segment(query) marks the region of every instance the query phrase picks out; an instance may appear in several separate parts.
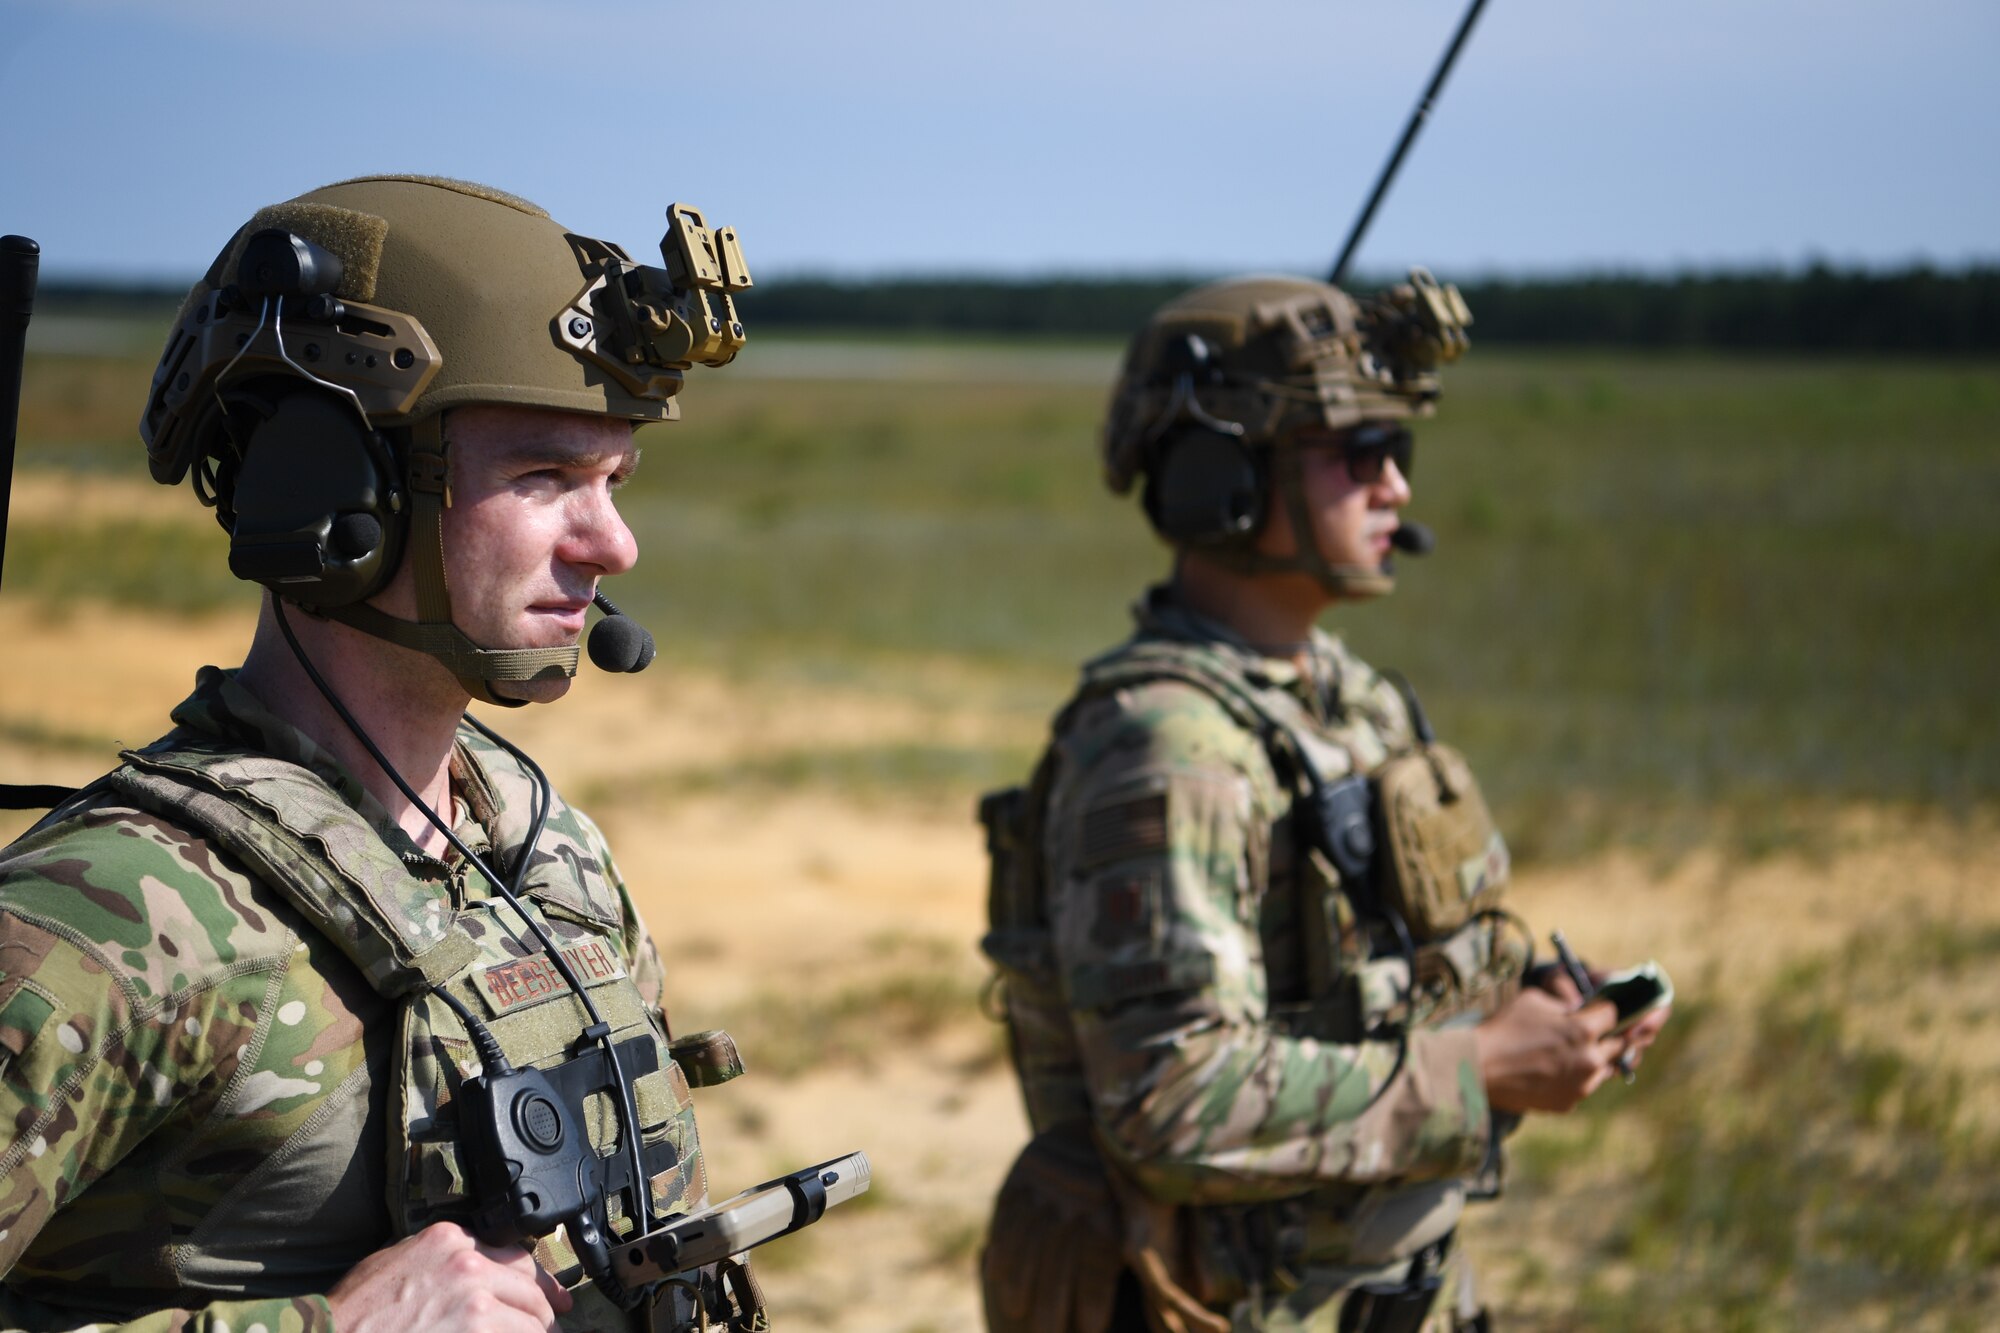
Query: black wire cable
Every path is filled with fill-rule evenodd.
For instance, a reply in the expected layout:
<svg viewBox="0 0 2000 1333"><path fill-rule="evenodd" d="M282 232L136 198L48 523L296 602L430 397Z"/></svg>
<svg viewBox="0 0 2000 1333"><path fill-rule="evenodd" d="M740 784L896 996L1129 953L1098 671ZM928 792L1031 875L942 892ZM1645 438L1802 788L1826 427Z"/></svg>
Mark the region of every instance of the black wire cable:
<svg viewBox="0 0 2000 1333"><path fill-rule="evenodd" d="M1405 1010L1403 1024L1383 1024L1363 1035L1370 1040L1386 1040L1388 1031L1393 1028L1397 1045L1396 1057L1389 1073L1356 1115L1364 1113L1381 1100L1405 1066L1409 1045L1408 1021L1414 1010L1417 965L1415 947L1407 925L1400 914L1385 904L1380 904L1380 910L1398 939L1407 973L1400 1001Z"/></svg>
<svg viewBox="0 0 2000 1333"><path fill-rule="evenodd" d="M592 1020L581 1035L594 1039L604 1052L619 1093L618 1105L633 1178L632 1189L636 1204L634 1220L642 1223L640 1235L652 1231L655 1223L649 1181L644 1168L635 1102L611 1038L610 1028L558 946L538 921L526 912L515 891L461 841L441 817L416 793L362 728L307 657L290 626L282 597L273 593L272 602L279 627L294 656L323 697L404 796L469 864L477 869L524 922ZM524 881L526 869L552 806L552 789L543 771L530 757L467 713L463 718L527 769L535 783L529 839L523 843L515 871L516 888ZM431 988L443 998L442 985Z"/></svg>
<svg viewBox="0 0 2000 1333"><path fill-rule="evenodd" d="M442 987L433 987L432 992L458 1016L472 1038L484 1071L490 1076L503 1075L511 1072L511 1064L491 1033L461 1000Z"/></svg>
<svg viewBox="0 0 2000 1333"><path fill-rule="evenodd" d="M539 766L523 752L471 714L467 713L461 716L483 736L507 752L527 769L534 780L530 810L530 828L514 867L512 890L517 895L522 891L532 851L537 846L550 810L551 786Z"/></svg>
<svg viewBox="0 0 2000 1333"><path fill-rule="evenodd" d="M530 772L535 784L530 832L515 863L513 892L502 890L503 895L546 946L579 997L585 996L582 986L545 933L528 917L518 900L532 856L552 807L552 786L537 762L479 719L466 712L462 717L480 734L504 750ZM594 1006L585 997L585 1007L596 1025L606 1029L601 1043L609 1061L618 1092L622 1118L626 1126L634 1181L632 1188L639 1198L634 1221L644 1221L640 1234L652 1231L656 1220L640 1151L639 1120L632 1087L626 1079L606 1026Z"/></svg>

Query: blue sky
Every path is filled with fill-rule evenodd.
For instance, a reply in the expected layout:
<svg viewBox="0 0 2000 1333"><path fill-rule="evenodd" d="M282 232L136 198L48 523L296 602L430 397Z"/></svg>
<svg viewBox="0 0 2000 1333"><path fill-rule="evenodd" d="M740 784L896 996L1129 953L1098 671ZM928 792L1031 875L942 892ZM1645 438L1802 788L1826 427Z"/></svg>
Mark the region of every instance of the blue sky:
<svg viewBox="0 0 2000 1333"><path fill-rule="evenodd" d="M309 6L263 0L0 0L0 229L36 236L49 274L183 279L197 272L251 210L330 180L375 171L430 171L488 181L539 201L572 228L651 252L668 202L685 199L741 231L754 273L1324 270L1461 12L1461 0L1206 0L920 3L891 0L744 0L696 5L655 0L345 0ZM1596 268L2000 259L2000 7L1991 0L1493 0L1360 260L1372 272L1423 261L1447 276Z"/></svg>

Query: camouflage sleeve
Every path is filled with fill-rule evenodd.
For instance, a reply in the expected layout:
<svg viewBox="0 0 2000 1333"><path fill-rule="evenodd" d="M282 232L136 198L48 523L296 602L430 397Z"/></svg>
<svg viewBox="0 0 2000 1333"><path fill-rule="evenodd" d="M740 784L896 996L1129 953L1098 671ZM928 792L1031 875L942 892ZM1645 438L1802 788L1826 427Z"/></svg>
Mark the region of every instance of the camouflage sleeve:
<svg viewBox="0 0 2000 1333"><path fill-rule="evenodd" d="M270 960L253 956L240 918L216 899L218 883L192 883L185 835L137 817L110 820L110 838L62 843L19 843L0 872L0 1274L10 1274L58 1209L98 1180L149 1134L178 1117L200 1113L229 1083L255 1033L260 1002L269 986ZM176 1329L330 1329L331 1319L323 1297L226 1301L196 1310L161 1311L117 1327L146 1331ZM0 1286L0 1323L9 1328L58 1329L77 1322L75 1316ZM211 975L190 975L189 948L177 956L169 938L197 937L237 962ZM38 1252L36 1282L56 1281L67 1255Z"/></svg>
<svg viewBox="0 0 2000 1333"><path fill-rule="evenodd" d="M1271 824L1285 804L1260 743L1196 688L1164 681L1129 693L1080 719L1064 742L1065 772L1050 806L1048 885L1056 952L1070 999L1096 1119L1106 1137L1156 1196L1176 1202L1243 1202L1295 1193L1318 1184L1442 1178L1471 1172L1484 1156L1489 1116L1470 1030L1413 1032L1399 1071L1395 1043L1339 1044L1283 1035L1272 1027L1257 916Z"/></svg>

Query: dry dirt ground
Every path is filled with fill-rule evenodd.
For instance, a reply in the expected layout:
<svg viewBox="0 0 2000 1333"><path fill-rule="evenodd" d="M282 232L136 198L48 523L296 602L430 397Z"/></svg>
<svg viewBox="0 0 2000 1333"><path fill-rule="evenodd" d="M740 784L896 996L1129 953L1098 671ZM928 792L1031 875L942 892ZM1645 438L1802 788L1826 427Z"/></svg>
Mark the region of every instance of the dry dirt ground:
<svg viewBox="0 0 2000 1333"><path fill-rule="evenodd" d="M839 790L674 788L675 770L708 770L780 740L786 747L983 736L986 721L884 693L789 688L751 693L720 679L654 673L615 681L586 671L566 704L499 720L570 792L588 788L669 963L672 1018L683 1032L733 1022L782 1053L759 1070L759 1046L746 1039L749 1077L697 1096L718 1193L857 1147L870 1153L877 1184L868 1199L765 1251L762 1266L783 1328L838 1330L974 1330L978 1324L973 1268L988 1201L1024 1134L1024 1119L989 1026L972 1004L984 971L971 944L981 930L983 857L977 832L956 800L856 798ZM2000 906L1984 891L2000 861L2000 831L1855 809L1823 850L1738 864L1718 854L1693 854L1662 870L1621 852L1522 876L1520 910L1544 929L1558 923L1595 959L1659 958L1686 992L1736 993L1786 960L1836 944L1917 904L1928 914L1979 923L2000 922ZM57 617L20 599L0 598L0 779L80 782L106 767L116 744L150 740L202 661L235 661L249 632L244 614L169 620L84 605ZM894 993L894 1020L873 1021L866 998L911 975L917 983ZM1505 1206L1475 1224L1487 1243L1507 1244ZM2000 1071L2000 1042L1971 1057L1990 1078ZM27 820L0 812L0 837L12 836Z"/></svg>

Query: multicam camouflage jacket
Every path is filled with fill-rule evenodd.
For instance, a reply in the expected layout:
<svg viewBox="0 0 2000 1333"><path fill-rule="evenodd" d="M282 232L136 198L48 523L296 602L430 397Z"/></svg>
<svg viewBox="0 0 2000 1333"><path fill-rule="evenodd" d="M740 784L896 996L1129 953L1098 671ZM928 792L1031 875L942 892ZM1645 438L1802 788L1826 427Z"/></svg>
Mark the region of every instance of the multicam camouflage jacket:
<svg viewBox="0 0 2000 1333"><path fill-rule="evenodd" d="M1057 722L1039 831L1041 921L997 922L985 945L1001 967L1016 1062L1036 1132L1084 1122L1123 1175L1155 1200L1184 1206L1208 1292L1295 1290L1287 1305L1306 1311L1387 1270L1451 1230L1463 1205L1466 1179L1487 1159L1491 1127L1471 1029L1517 982L1525 952L1511 933L1482 918L1432 947L1448 954L1453 983L1411 1012L1408 964L1358 917L1330 862L1295 835L1300 783L1274 763L1270 741L1245 724L1246 710L1276 723L1325 782L1372 770L1416 745L1405 697L1329 635L1314 635L1311 672L1258 652L1222 625L1193 613L1160 587L1139 606L1135 638L1084 669L1084 689ZM1406 1041L1381 1022L1400 1003Z"/></svg>
<svg viewBox="0 0 2000 1333"><path fill-rule="evenodd" d="M437 981L483 1016L512 1060L536 1064L575 1040L583 1009L468 864L427 857L333 758L267 711L227 673L205 667L172 732L54 811L0 856L0 1327L45 1330L115 1325L132 1330L294 1331L332 1326L325 1294L360 1258L433 1221L471 1216L453 1138L452 1088L477 1066L462 1026L427 989ZM695 1207L708 1190L685 1076L668 1053L660 964L597 828L557 799L526 877L525 899L566 952L620 1041L642 1038L659 1057L634 1089L649 1157L653 1198L664 1214ZM527 835L530 780L512 758L464 727L451 761L458 837L507 872ZM631 1321L585 1283L564 1329L633 1328ZM559 1238L537 1248L542 1266L574 1285L577 1267Z"/></svg>

